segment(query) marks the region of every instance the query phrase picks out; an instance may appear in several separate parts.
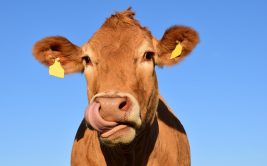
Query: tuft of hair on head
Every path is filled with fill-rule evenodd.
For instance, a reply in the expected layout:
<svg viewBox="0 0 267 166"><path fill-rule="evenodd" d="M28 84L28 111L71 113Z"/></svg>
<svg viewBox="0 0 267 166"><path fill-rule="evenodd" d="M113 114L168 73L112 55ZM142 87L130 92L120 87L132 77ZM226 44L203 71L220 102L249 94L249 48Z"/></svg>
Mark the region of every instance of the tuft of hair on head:
<svg viewBox="0 0 267 166"><path fill-rule="evenodd" d="M135 13L133 12L131 7L129 7L129 8L121 12L115 12L115 14L113 14L108 18L106 20L104 24L102 25L105 27L115 27L119 25L132 25L136 26L141 27L140 23L136 20L135 21L134 15L135 17Z"/></svg>
<svg viewBox="0 0 267 166"><path fill-rule="evenodd" d="M134 19L135 14L132 9L132 7L129 7L129 8L121 12L117 12L115 15L119 16L117 17L121 17L126 18L124 17L128 18L127 17L131 19Z"/></svg>

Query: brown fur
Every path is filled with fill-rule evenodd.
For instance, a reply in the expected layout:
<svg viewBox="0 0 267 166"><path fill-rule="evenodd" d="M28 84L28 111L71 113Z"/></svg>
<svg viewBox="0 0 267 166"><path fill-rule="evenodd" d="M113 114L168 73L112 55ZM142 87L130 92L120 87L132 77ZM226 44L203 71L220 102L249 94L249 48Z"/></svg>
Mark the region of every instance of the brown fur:
<svg viewBox="0 0 267 166"><path fill-rule="evenodd" d="M187 27L181 26L174 26L167 29L158 46L160 51L159 52L159 57L157 63L159 66L166 65L171 65L175 64L180 61L193 50L193 49L199 41L198 34L192 29ZM174 59L170 59L171 52L174 50L177 44L176 42L180 42L182 46L182 54L178 57Z"/></svg>
<svg viewBox="0 0 267 166"><path fill-rule="evenodd" d="M54 36L52 37L48 37L41 40L36 43L33 48L33 53L38 61L44 64L45 65L49 66L53 64L56 58L59 58L62 65L64 69L66 74L75 72L80 71L83 69L82 60L80 56L79 56L81 53L81 49L77 46L71 43L70 41L63 37L59 36Z"/></svg>
<svg viewBox="0 0 267 166"><path fill-rule="evenodd" d="M128 144L120 144L113 147L108 147L100 143L97 132L90 127L86 129L84 121L80 125L74 142L72 154L72 166L100 165L182 165L186 166L190 165L190 153L188 141L183 127L179 121L172 113L158 93L158 86L154 66L172 65L177 63L190 53L199 40L196 32L191 28L180 26L173 26L167 30L160 41L156 40L147 29L141 26L138 21L134 19L134 14L129 8L128 10L112 15L91 38L87 43L80 48L76 46L63 37L51 37L43 39L34 45L33 52L37 60L46 65L51 65L55 58L59 57L63 67L67 73L82 71L83 69L87 82L88 102L95 95L101 92L123 92L128 93L135 97L139 104L141 112L140 115L142 123L141 127L136 129L137 133L133 141ZM170 55L176 45L176 41L180 41L183 47L183 51L181 56L171 60ZM90 64L82 64L82 56L89 56L91 60ZM155 52L153 59L146 59L145 52Z"/></svg>

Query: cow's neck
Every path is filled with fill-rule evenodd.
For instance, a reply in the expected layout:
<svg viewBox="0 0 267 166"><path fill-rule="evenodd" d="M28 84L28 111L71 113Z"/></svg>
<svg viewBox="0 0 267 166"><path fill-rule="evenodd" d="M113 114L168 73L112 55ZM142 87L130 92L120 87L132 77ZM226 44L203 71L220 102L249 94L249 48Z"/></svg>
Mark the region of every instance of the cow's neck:
<svg viewBox="0 0 267 166"><path fill-rule="evenodd" d="M144 129L138 135L132 143L128 145L126 145L115 147L107 147L103 145L101 145L101 149L103 153L107 163L107 165L129 165L129 163L133 163L133 165L142 165L147 162L148 159L155 145L158 134L159 129L157 121L155 117L154 120L151 126L148 126ZM144 162L142 163L139 162Z"/></svg>

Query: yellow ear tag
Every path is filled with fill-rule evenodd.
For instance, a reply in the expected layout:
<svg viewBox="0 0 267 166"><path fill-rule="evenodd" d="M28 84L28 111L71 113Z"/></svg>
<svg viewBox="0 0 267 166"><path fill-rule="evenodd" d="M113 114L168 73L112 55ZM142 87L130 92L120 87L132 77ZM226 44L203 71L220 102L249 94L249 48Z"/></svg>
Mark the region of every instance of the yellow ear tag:
<svg viewBox="0 0 267 166"><path fill-rule="evenodd" d="M172 51L170 59L173 59L180 56L182 52L182 46L179 41L176 41L177 44L174 50Z"/></svg>
<svg viewBox="0 0 267 166"><path fill-rule="evenodd" d="M56 58L54 64L50 66L49 67L49 74L56 77L63 78L64 78L64 70L61 65L59 59L60 58Z"/></svg>

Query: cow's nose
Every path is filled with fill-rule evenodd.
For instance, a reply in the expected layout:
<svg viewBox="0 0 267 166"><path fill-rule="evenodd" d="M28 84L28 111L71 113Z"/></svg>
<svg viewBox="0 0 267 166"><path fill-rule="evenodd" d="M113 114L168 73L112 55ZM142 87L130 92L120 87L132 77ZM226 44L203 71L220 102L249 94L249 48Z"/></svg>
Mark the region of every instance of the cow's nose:
<svg viewBox="0 0 267 166"><path fill-rule="evenodd" d="M125 114L129 109L131 104L129 99L127 98L129 97L97 97L95 100L96 103L97 101L100 105L99 112L102 118L108 121L119 121L123 120Z"/></svg>

